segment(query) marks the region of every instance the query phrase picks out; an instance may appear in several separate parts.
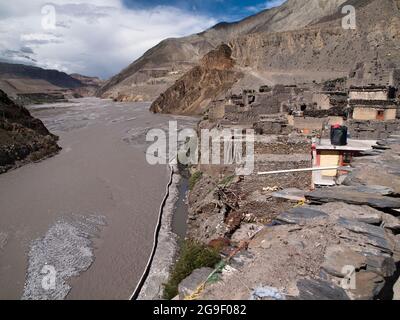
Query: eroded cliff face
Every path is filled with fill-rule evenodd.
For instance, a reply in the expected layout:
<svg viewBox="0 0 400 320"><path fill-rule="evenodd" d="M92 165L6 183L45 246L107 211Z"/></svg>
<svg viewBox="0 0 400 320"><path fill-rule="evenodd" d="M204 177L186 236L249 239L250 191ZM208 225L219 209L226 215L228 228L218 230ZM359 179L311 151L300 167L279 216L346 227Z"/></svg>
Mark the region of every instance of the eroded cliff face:
<svg viewBox="0 0 400 320"><path fill-rule="evenodd" d="M330 77L349 76L358 84L374 83L379 84L387 84L389 80L389 70L400 67L400 53L398 49L400 45L400 17L398 8L393 0L377 1L367 0L363 1L348 1L356 6L356 20L357 26L355 30L346 30L342 28L342 15L331 15L316 24L300 30L274 33L257 33L237 38L229 42L238 66L263 73L268 80L274 81L274 76L286 74L288 79L295 73L300 81L325 80Z"/></svg>
<svg viewBox="0 0 400 320"><path fill-rule="evenodd" d="M232 51L229 46L223 44L216 49L210 52L202 58L199 65L193 68L184 75L172 86L159 96L153 103L150 110L156 113L170 113L186 115L189 114L194 115L203 113L206 109L210 101L227 91L236 82L242 77L242 73L234 68L235 61L231 58Z"/></svg>
<svg viewBox="0 0 400 320"><path fill-rule="evenodd" d="M10 169L28 162L39 160L54 154L60 149L57 143L58 138L50 133L41 121L31 116L28 110L21 106L15 104L4 92L0 90L0 174Z"/></svg>

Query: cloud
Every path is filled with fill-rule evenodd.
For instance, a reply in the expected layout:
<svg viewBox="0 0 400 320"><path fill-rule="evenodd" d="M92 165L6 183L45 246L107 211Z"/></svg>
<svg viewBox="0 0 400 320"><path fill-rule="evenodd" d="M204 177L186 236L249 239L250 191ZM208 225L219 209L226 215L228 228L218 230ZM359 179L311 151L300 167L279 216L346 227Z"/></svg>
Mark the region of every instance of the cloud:
<svg viewBox="0 0 400 320"><path fill-rule="evenodd" d="M249 12L253 13L257 13L263 10L273 8L279 6L286 1L284 0L268 0L270 1L266 1L257 5L250 6L246 6L245 9L246 10Z"/></svg>
<svg viewBox="0 0 400 320"><path fill-rule="evenodd" d="M214 19L200 14L196 14L176 8L167 6L159 6L149 9L127 9L121 0L56 0L49 2L42 0L13 0L0 3L0 56L2 60L12 61L35 64L41 67L58 69L66 72L100 76L107 78L118 72L149 49L164 39L170 37L179 37L202 31L218 22Z"/></svg>

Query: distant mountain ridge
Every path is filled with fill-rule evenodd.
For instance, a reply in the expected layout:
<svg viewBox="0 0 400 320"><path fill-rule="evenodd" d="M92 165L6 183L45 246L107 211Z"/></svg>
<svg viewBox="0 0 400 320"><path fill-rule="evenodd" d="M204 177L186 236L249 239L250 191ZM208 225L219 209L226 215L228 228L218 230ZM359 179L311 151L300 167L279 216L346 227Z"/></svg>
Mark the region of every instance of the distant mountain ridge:
<svg viewBox="0 0 400 320"><path fill-rule="evenodd" d="M86 96L94 96L97 89L103 85L103 81L98 78L85 76L78 74L74 74L70 75L66 73L55 70L51 70L40 68L35 66L20 64L0 63L0 89L4 91L11 98L21 104L28 104L64 101L68 98Z"/></svg>
<svg viewBox="0 0 400 320"><path fill-rule="evenodd" d="M21 64L17 64L3 63L0 62L0 78L4 79L8 77L19 78L27 78L47 81L49 84L63 88L67 88L71 89L76 88L83 86L83 83L77 79L72 77L66 73L55 70L50 70L28 65Z"/></svg>

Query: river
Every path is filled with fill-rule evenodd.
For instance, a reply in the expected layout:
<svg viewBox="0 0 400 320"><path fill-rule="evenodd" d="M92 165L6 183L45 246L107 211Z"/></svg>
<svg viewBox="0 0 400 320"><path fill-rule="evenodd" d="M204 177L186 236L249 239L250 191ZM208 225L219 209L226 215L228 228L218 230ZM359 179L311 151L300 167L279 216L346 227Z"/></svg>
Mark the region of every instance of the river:
<svg viewBox="0 0 400 320"><path fill-rule="evenodd" d="M166 165L151 166L146 162L145 153L146 149L145 136L147 131L152 128L168 129L168 120L177 120L180 126L193 126L196 119L152 114L148 111L149 103L120 103L92 98L86 98L58 104L34 106L29 108L34 116L40 118L51 131L60 137L61 152L55 156L37 163L29 164L0 176L0 299L127 299L132 293L143 272L152 248L154 229L157 222L159 208L164 195L169 176Z"/></svg>

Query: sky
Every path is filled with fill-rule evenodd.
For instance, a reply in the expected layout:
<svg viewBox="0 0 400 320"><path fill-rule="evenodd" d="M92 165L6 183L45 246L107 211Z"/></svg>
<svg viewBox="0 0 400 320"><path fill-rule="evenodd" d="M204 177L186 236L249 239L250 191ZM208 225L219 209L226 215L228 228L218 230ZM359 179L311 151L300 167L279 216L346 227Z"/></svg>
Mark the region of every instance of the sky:
<svg viewBox="0 0 400 320"><path fill-rule="evenodd" d="M90 76L96 76L106 79L117 73L138 58L147 50L169 37L180 37L203 31L222 21L236 21L270 7L280 5L284 0L149 0L55 0L51 1L37 0L14 0L0 2L0 61L29 64L49 69L55 69L69 73L78 73Z"/></svg>

